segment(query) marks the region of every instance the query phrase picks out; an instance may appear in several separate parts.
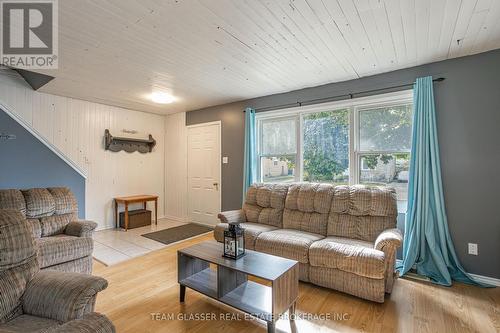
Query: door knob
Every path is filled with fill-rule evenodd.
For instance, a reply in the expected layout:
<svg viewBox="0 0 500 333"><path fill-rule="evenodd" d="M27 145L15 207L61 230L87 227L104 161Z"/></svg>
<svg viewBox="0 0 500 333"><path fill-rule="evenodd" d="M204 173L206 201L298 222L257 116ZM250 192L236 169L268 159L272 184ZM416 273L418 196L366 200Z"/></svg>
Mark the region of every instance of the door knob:
<svg viewBox="0 0 500 333"><path fill-rule="evenodd" d="M214 182L213 185L216 189L217 191L218 189L218 182Z"/></svg>

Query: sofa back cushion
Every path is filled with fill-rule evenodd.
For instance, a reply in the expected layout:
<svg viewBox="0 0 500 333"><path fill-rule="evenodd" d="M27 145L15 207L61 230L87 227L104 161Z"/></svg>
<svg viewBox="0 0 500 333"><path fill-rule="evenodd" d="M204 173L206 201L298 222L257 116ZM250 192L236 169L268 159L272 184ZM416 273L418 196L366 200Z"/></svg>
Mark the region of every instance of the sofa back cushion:
<svg viewBox="0 0 500 333"><path fill-rule="evenodd" d="M356 185L352 186L335 186L328 221L327 235L351 238L374 242L376 238L383 230L396 227L397 219L397 207L396 194L394 189L385 187L368 187L361 185Z"/></svg>
<svg viewBox="0 0 500 333"><path fill-rule="evenodd" d="M259 223L274 226L280 228L282 227L282 218L288 186L280 184L268 184L258 183L250 186L247 192L245 201L243 208L248 222Z"/></svg>
<svg viewBox="0 0 500 333"><path fill-rule="evenodd" d="M26 205L26 216L29 218L38 218L46 216L50 216L54 214L55 210L55 202L53 197L47 189L43 188L32 188L34 189L22 190L25 199Z"/></svg>
<svg viewBox="0 0 500 333"><path fill-rule="evenodd" d="M328 218L329 213L334 191L334 187L330 184L308 183L296 183L290 185L286 199L283 220L283 228L300 230L317 234L326 235Z"/></svg>
<svg viewBox="0 0 500 333"><path fill-rule="evenodd" d="M38 270L38 265L35 246L30 227L22 214L16 210L6 210L0 209L0 293L1 297L0 308L0 324L11 320L22 313L21 298L26 288L27 284Z"/></svg>
<svg viewBox="0 0 500 333"><path fill-rule="evenodd" d="M0 209L10 209L15 210L21 213L25 218L26 214L26 206L24 197L21 191L16 189L2 189L0 192Z"/></svg>
<svg viewBox="0 0 500 333"><path fill-rule="evenodd" d="M15 210L0 210L0 272L18 266L22 265L35 255L35 245L31 228L27 221L22 215L21 213Z"/></svg>
<svg viewBox="0 0 500 333"><path fill-rule="evenodd" d="M55 214L58 215L65 214L74 213L78 216L78 208L77 201L75 197L69 188L63 187L52 187L47 189L53 197L55 205Z"/></svg>

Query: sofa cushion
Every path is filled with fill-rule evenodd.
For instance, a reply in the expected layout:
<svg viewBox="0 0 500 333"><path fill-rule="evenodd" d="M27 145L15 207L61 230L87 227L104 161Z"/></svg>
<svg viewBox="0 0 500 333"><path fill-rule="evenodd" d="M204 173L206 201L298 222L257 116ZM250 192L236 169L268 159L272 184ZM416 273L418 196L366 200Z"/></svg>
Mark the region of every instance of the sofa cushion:
<svg viewBox="0 0 500 333"><path fill-rule="evenodd" d="M2 189L0 192L0 209L10 209L18 211L24 216L26 216L26 205L24 197L21 191L14 189Z"/></svg>
<svg viewBox="0 0 500 333"><path fill-rule="evenodd" d="M255 247L255 240L262 232L266 232L275 230L278 228L271 226L257 223L253 223L247 222L249 223L241 223L240 225L244 230L245 248L253 250ZM224 235L224 231L228 229L228 223L219 223L214 230L214 235L215 239L219 242L223 242Z"/></svg>
<svg viewBox="0 0 500 333"><path fill-rule="evenodd" d="M331 184L298 183L290 186L288 190L283 217L283 228L300 230L317 234L326 235L328 219L328 214L330 209L334 188Z"/></svg>
<svg viewBox="0 0 500 333"><path fill-rule="evenodd" d="M397 203L394 189L379 187L368 187L361 185L353 186L335 186L331 208L328 220L327 235L334 236L358 239L373 242L382 231L396 227L397 219Z"/></svg>
<svg viewBox="0 0 500 333"><path fill-rule="evenodd" d="M309 263L309 258L308 254L309 250L309 246L314 242L325 237L323 235L290 229L281 229L262 233L257 238L255 242L255 250L266 253L279 256L290 259L296 260L302 263Z"/></svg>
<svg viewBox="0 0 500 333"><path fill-rule="evenodd" d="M39 219L27 219L28 223L30 226L32 230L33 237L36 238L40 238L42 234L42 230L41 226L40 221Z"/></svg>
<svg viewBox="0 0 500 333"><path fill-rule="evenodd" d="M356 216L345 214L330 213L327 232L328 236L337 236L362 240L370 242L374 242L378 235L385 230L394 228L396 224L396 217L366 216Z"/></svg>
<svg viewBox="0 0 500 333"><path fill-rule="evenodd" d="M29 218L36 218L53 215L55 211L55 202L53 197L47 189L43 188L33 188L35 189L22 190L26 203L26 216Z"/></svg>
<svg viewBox="0 0 500 333"><path fill-rule="evenodd" d="M77 214L78 210L78 206L77 201L75 197L69 188L63 187L51 187L53 188L48 188L48 190L54 198L55 206L55 214L60 215L62 214L75 213Z"/></svg>
<svg viewBox="0 0 500 333"><path fill-rule="evenodd" d="M41 236L44 237L60 234L64 233L67 224L78 219L75 213L70 213L68 214L58 215L54 215L40 218L41 232Z"/></svg>
<svg viewBox="0 0 500 333"><path fill-rule="evenodd" d="M0 272L22 264L35 257L36 251L32 235L32 230L29 224L18 210L0 210Z"/></svg>
<svg viewBox="0 0 500 333"><path fill-rule="evenodd" d="M364 241L338 237L329 237L315 242L309 247L309 261L311 266L320 267L332 268L356 274L357 275L375 279L383 279L385 271L385 256L383 252L373 248L373 243Z"/></svg>
<svg viewBox="0 0 500 333"><path fill-rule="evenodd" d="M40 263L40 267L43 268L81 258L92 254L93 246L93 242L91 238L69 236L61 234L59 235L48 237L43 237L36 240L38 247L38 259Z"/></svg>
<svg viewBox="0 0 500 333"><path fill-rule="evenodd" d="M12 319L22 313L21 302L21 298L25 290L27 284L38 270L38 265L36 255L36 251L31 233L31 229L21 213L16 210L0 210L0 324Z"/></svg>
<svg viewBox="0 0 500 333"><path fill-rule="evenodd" d="M247 222L266 224L277 227L282 227L282 217L288 186L281 184L254 184L248 189L243 207Z"/></svg>
<svg viewBox="0 0 500 333"><path fill-rule="evenodd" d="M354 185L352 186L335 186L334 191L333 198L330 211L341 214L347 214L359 216L388 216L397 217L397 203L395 190L393 188L385 187L369 187L362 185Z"/></svg>

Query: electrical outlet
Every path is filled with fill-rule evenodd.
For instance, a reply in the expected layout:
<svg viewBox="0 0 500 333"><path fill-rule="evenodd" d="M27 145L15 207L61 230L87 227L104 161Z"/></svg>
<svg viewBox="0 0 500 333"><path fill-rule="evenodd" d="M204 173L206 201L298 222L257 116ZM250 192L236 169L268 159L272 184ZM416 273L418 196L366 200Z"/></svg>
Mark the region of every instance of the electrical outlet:
<svg viewBox="0 0 500 333"><path fill-rule="evenodd" d="M222 159L222 163L224 164L228 164L228 157L226 156L225 155Z"/></svg>
<svg viewBox="0 0 500 333"><path fill-rule="evenodd" d="M478 245L475 243L468 243L468 254L474 255L478 255Z"/></svg>

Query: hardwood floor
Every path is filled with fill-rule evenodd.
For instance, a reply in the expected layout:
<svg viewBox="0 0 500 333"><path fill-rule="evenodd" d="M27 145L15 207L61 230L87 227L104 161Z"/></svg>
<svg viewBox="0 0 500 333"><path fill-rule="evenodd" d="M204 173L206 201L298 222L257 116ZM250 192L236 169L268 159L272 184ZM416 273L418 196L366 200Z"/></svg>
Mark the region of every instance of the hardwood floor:
<svg viewBox="0 0 500 333"><path fill-rule="evenodd" d="M363 300L338 292L300 282L299 295L296 313L303 318L297 319L292 329L288 320L278 320L276 332L482 332L500 332L500 288L488 289L473 287L458 283L449 288L409 279L398 279L392 292L383 305ZM184 306L179 303L179 290L176 268L177 250L195 243L214 238L209 234L177 244L113 266L107 267L94 260L94 274L106 278L109 282L109 287L98 295L96 310L109 316L116 326L118 332L238 332L245 333L266 331L264 322L246 318L243 314L188 289ZM189 316L202 315L211 319L216 315L217 320L178 320L179 313L186 318ZM220 320L221 316L235 320Z"/></svg>

